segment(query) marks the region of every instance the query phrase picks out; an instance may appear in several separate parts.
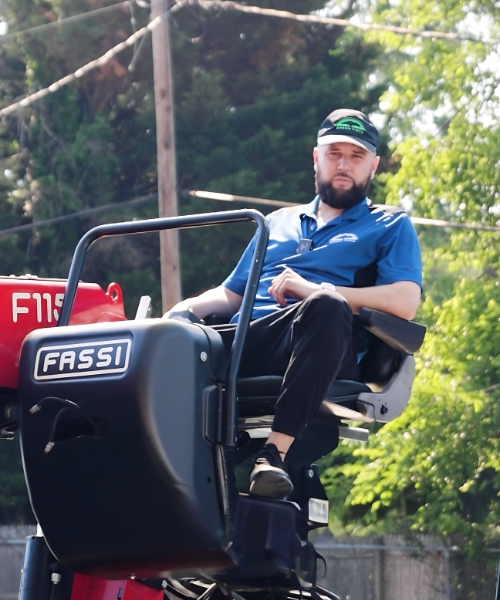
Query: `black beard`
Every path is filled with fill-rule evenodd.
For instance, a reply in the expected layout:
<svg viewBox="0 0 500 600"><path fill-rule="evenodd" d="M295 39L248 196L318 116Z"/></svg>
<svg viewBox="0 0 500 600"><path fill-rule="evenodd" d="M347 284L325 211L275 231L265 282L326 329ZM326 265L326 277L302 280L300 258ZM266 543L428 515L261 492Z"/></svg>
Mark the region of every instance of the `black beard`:
<svg viewBox="0 0 500 600"><path fill-rule="evenodd" d="M340 209L348 209L361 203L365 198L371 182L371 178L369 176L366 181L360 184L356 184L353 180L353 186L348 190L339 190L334 188L331 183L321 183L317 182L317 192L322 202L333 208Z"/></svg>

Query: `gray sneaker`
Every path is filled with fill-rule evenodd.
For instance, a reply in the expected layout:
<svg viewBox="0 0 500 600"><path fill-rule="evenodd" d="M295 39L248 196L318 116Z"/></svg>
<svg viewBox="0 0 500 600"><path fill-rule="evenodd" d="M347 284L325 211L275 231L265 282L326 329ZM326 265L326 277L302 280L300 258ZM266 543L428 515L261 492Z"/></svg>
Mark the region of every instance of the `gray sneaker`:
<svg viewBox="0 0 500 600"><path fill-rule="evenodd" d="M283 499L293 491L293 485L282 461L279 452L274 444L264 444L252 461L252 470L250 476L250 494L261 497L271 499Z"/></svg>

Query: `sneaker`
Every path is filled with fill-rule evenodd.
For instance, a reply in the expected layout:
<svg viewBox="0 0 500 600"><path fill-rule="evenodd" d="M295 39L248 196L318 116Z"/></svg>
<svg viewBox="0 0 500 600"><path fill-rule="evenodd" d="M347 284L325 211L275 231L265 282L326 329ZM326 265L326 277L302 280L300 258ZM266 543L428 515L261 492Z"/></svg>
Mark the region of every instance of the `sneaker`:
<svg viewBox="0 0 500 600"><path fill-rule="evenodd" d="M275 445L273 444L265 444L255 456L252 465L253 467L250 476L250 494L264 498L275 499L283 499L293 491L293 485L288 474L285 470L285 466Z"/></svg>

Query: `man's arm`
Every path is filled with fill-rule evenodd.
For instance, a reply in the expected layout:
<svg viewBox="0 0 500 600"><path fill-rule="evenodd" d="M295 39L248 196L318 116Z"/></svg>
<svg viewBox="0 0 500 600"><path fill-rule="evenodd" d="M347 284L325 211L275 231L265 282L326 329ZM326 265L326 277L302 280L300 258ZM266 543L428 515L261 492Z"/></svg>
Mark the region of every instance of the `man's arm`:
<svg viewBox="0 0 500 600"><path fill-rule="evenodd" d="M336 286L337 292L343 296L351 307L354 314L358 314L361 308L365 307L382 311L410 321L415 316L420 300L421 291L419 284L409 281L400 281L391 284L361 288L355 288ZM311 283L303 278L291 269L287 268L277 277L273 281L268 291L281 306L286 306L286 296L302 300L322 288L319 284Z"/></svg>
<svg viewBox="0 0 500 600"><path fill-rule="evenodd" d="M400 281L391 284L362 288L353 288L336 286L336 290L344 297L351 307L354 314L358 314L362 307L370 308L382 311L407 320L413 319L417 311L420 302L421 288L417 283L409 281Z"/></svg>
<svg viewBox="0 0 500 600"><path fill-rule="evenodd" d="M202 319L208 315L213 314L232 316L237 312L241 305L242 301L242 297L222 285L218 287L207 291L196 297L186 299L180 302L164 315L164 318L168 318L173 312L180 311L189 310L195 314L198 318Z"/></svg>

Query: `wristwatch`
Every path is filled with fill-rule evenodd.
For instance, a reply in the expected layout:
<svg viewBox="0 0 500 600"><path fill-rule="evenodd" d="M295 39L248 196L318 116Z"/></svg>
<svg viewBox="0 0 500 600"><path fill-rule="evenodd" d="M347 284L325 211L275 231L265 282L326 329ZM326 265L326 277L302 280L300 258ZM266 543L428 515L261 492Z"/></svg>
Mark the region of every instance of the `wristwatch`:
<svg viewBox="0 0 500 600"><path fill-rule="evenodd" d="M323 282L320 284L322 289L326 289L331 291L334 292L336 291L336 287L334 284L327 282Z"/></svg>

